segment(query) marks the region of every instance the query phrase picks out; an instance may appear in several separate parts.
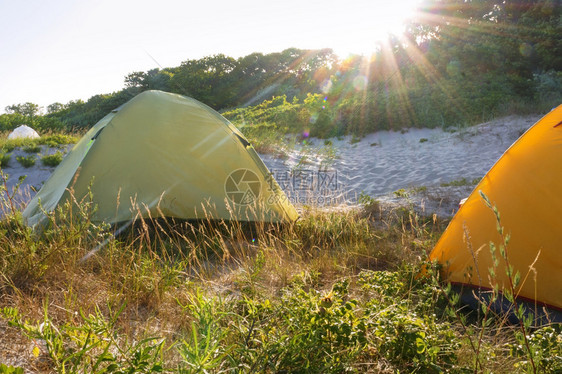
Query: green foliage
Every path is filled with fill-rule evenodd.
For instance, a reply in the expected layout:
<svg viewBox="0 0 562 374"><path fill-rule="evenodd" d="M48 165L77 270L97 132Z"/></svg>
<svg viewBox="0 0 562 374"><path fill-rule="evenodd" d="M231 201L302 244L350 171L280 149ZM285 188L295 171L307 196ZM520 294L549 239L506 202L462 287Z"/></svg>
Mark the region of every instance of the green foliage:
<svg viewBox="0 0 562 374"><path fill-rule="evenodd" d="M28 168L34 166L36 161L36 157L32 155L28 156L17 156L16 159L23 167Z"/></svg>
<svg viewBox="0 0 562 374"><path fill-rule="evenodd" d="M0 130L3 131L11 131L22 124L26 123L26 118L24 115L17 113L7 113L9 114L4 114L0 115Z"/></svg>
<svg viewBox="0 0 562 374"><path fill-rule="evenodd" d="M415 186L417 187L412 187L411 190L414 193L422 193L427 191L427 186Z"/></svg>
<svg viewBox="0 0 562 374"><path fill-rule="evenodd" d="M91 127L103 117L141 92L136 88L126 88L121 91L110 94L92 96L86 103L81 100L73 101L66 104L63 109L44 116L46 128L51 128L46 125L52 126L55 131L62 127L69 129L82 129Z"/></svg>
<svg viewBox="0 0 562 374"><path fill-rule="evenodd" d="M274 124L279 128L282 133L287 131L295 133L302 133L302 125L298 117L298 112L301 106L298 101L288 102L285 94L278 97L274 97L270 100L266 100L255 106L240 108L223 113L223 115L242 129L245 129L256 124L265 123ZM252 131L249 129L246 131Z"/></svg>
<svg viewBox="0 0 562 374"><path fill-rule="evenodd" d="M441 187L445 187L456 186L456 187L465 186L475 185L479 183L480 179L481 178L476 178L471 180L467 180L467 179L463 177L461 179L443 183L440 184Z"/></svg>
<svg viewBox="0 0 562 374"><path fill-rule="evenodd" d="M11 154L7 153L0 153L0 167L7 167L11 158Z"/></svg>
<svg viewBox="0 0 562 374"><path fill-rule="evenodd" d="M513 372L533 370L529 358L530 351L538 372L560 371L561 328L554 326L525 332L505 327L500 320L488 317L467 317L450 288L440 285L437 267L419 260L433 245L442 229L419 225L414 217L407 228L403 221L377 230L373 221L352 213L305 211L294 225L243 228L235 222L184 224L160 221L152 232L143 225L129 237L112 238L107 226L90 221L95 208L89 195L50 214L50 222L43 235L34 234L15 213L0 221L0 294L10 301L0 305L0 317L35 344L33 354L55 372L296 372L325 373L358 372ZM496 261L506 261L509 241L506 237L494 252ZM364 203L376 205L374 199L364 196ZM518 284L517 272L511 272L514 284ZM43 317L34 314L43 304Z"/></svg>
<svg viewBox="0 0 562 374"><path fill-rule="evenodd" d="M267 339L263 343L264 355L270 359L261 363L261 370L296 372L304 371L320 373L333 372L341 372L351 368L367 341L366 337L367 333L365 324L358 312L357 307L358 301L348 298L348 284L346 280L335 284L329 293L322 295L315 291L306 292L297 286L284 292L281 301L273 306L266 302L256 309L256 317L260 320L269 316L275 320L276 324L269 324L258 334Z"/></svg>
<svg viewBox="0 0 562 374"><path fill-rule="evenodd" d="M240 130L248 140L255 150L260 153L266 154L270 154L274 153L281 154L285 145L283 144L284 136L283 130L280 130L277 125L270 123L257 123L257 124L242 126Z"/></svg>
<svg viewBox="0 0 562 374"><path fill-rule="evenodd" d="M17 148L34 147L37 143L37 139L17 138L13 139L0 139L0 142L2 150L6 152L10 152Z"/></svg>
<svg viewBox="0 0 562 374"><path fill-rule="evenodd" d="M19 141L17 140L7 140L3 142L1 149L5 152L12 152L16 147L16 143Z"/></svg>
<svg viewBox="0 0 562 374"><path fill-rule="evenodd" d="M323 138L348 134L359 136L378 130L399 130L411 127L443 127L480 122L505 114L544 112L559 104L562 97L560 72L562 49L559 36L562 32L560 7L547 0L529 2L518 8L508 2L499 4L492 1L466 2L459 7L456 0L424 0L419 9L438 9L431 19L410 20L404 40L392 36L385 42L381 42L370 59L355 55L341 61L330 49L306 50L291 48L271 54L254 53L237 59L221 54L183 61L181 66L132 72L125 77L125 87L120 91L109 94L95 95L85 102L78 100L66 104L56 103L47 106L47 115L39 115L39 107L32 103L16 104L5 108L9 112L0 116L0 130L10 130L23 123L28 123L37 129L88 128L108 113L144 90L157 89L193 97L220 111L240 127L265 123L276 125L282 133L305 134Z"/></svg>
<svg viewBox="0 0 562 374"><path fill-rule="evenodd" d="M161 355L164 341L156 338L146 338L131 344L127 342L121 343L116 340L117 334L115 326L116 319L121 310L108 321L97 309L95 315L86 316L80 313L81 323L77 326L68 323L57 327L50 318L45 309L44 320L40 323L34 324L22 319L17 309L7 307L0 310L3 317L8 320L9 324L23 330L30 338L43 340L46 346L47 354L59 372L94 372L117 373L150 373L163 371L162 359Z"/></svg>
<svg viewBox="0 0 562 374"><path fill-rule="evenodd" d="M404 189L400 189L393 192L393 194L397 197L406 198L410 196L409 192Z"/></svg>
<svg viewBox="0 0 562 374"><path fill-rule="evenodd" d="M534 75L533 79L536 86L536 99L537 103L542 104L540 108L546 111L558 105L562 100L562 83L562 71L557 71L551 70L546 72Z"/></svg>
<svg viewBox="0 0 562 374"><path fill-rule="evenodd" d="M62 160L64 156L62 152L58 151L55 153L50 155L46 155L40 158L43 165L48 166L55 167L59 165Z"/></svg>
<svg viewBox="0 0 562 374"><path fill-rule="evenodd" d="M381 204L378 201L378 200L367 194L362 191L359 196L358 199L358 203L365 206L365 207L369 207Z"/></svg>
<svg viewBox="0 0 562 374"><path fill-rule="evenodd" d="M31 144L23 147L23 151L27 153L38 153L41 151L41 147L39 145L35 144Z"/></svg>
<svg viewBox="0 0 562 374"><path fill-rule="evenodd" d="M23 368L19 367L8 366L4 364L0 363L0 374L24 374L24 372Z"/></svg>
<svg viewBox="0 0 562 374"><path fill-rule="evenodd" d="M11 139L0 139L0 147L3 152L10 152L17 148L22 148L23 151L27 153L37 153L41 150L40 145L46 145L55 148L59 148L65 145L76 143L79 139L79 137L73 134L53 133L34 139L21 138Z"/></svg>
<svg viewBox="0 0 562 374"><path fill-rule="evenodd" d="M528 341L533 357L537 366L538 372L545 373L556 373L562 371L562 338L562 328L559 323L554 325L541 328L530 333ZM516 364L516 368L521 368L528 372L532 372L533 367L531 363L528 359L528 353L525 348L525 340L521 332L517 332L515 343L508 343L507 346L510 350L510 355L521 360Z"/></svg>
<svg viewBox="0 0 562 374"><path fill-rule="evenodd" d="M61 133L56 133L52 134L46 135L36 140L37 144L42 144L47 145L51 147L57 147L63 145L72 144L76 143L80 139L76 135Z"/></svg>
<svg viewBox="0 0 562 374"><path fill-rule="evenodd" d="M227 315L220 310L220 303L214 300L207 300L199 291L195 296L190 299L191 303L182 307L193 314L194 320L191 325L191 334L188 340L182 339L179 343L176 348L184 361L178 366L178 373L207 372L224 370L233 363L230 356L231 347L226 340L229 329L222 329L221 322Z"/></svg>

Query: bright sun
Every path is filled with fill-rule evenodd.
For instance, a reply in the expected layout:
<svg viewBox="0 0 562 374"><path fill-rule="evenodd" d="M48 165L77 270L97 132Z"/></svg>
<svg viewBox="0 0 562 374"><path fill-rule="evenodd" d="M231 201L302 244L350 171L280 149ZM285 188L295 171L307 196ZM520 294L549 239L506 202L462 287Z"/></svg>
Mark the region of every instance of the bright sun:
<svg viewBox="0 0 562 374"><path fill-rule="evenodd" d="M338 10L337 17L340 23L335 26L338 32L331 44L334 52L341 57L345 57L351 54L371 55L376 48L377 43L386 39L390 33L398 36L404 32L404 25L405 21L413 16L420 0L382 0L356 1L350 0L346 8Z"/></svg>

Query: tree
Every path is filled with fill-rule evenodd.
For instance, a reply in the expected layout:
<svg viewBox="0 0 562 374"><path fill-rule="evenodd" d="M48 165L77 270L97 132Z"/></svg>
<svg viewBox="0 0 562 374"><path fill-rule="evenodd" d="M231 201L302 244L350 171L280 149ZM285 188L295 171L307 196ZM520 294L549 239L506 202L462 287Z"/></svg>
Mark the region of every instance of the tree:
<svg viewBox="0 0 562 374"><path fill-rule="evenodd" d="M64 104L57 102L54 103L47 106L47 112L48 114L52 114L63 110L67 107Z"/></svg>
<svg viewBox="0 0 562 374"><path fill-rule="evenodd" d="M135 88L148 89L148 83L146 82L147 74L144 72L140 72L136 71L138 72L133 72L129 74L125 77L125 87L130 88Z"/></svg>
<svg viewBox="0 0 562 374"><path fill-rule="evenodd" d="M23 104L16 104L9 106L5 107L6 112L10 114L11 113L17 113L21 114L25 116L33 116L39 113L40 109L39 105L33 103L27 102Z"/></svg>
<svg viewBox="0 0 562 374"><path fill-rule="evenodd" d="M5 111L9 114L20 114L26 118L30 125L33 125L34 119L40 112L42 108L38 105L30 102L27 102L22 104L16 104L9 106L5 107Z"/></svg>
<svg viewBox="0 0 562 374"><path fill-rule="evenodd" d="M140 92L151 89L166 91L170 91L170 81L173 76L173 73L171 69L166 69L160 70L157 68L144 72L135 72L128 74L125 78L125 88L136 89Z"/></svg>
<svg viewBox="0 0 562 374"><path fill-rule="evenodd" d="M208 56L198 60L190 60L184 61L171 78L169 83L172 90L178 93L191 96L201 101L214 108L219 109L232 106L235 95L233 82L231 74L237 66L236 60L221 54L212 56Z"/></svg>

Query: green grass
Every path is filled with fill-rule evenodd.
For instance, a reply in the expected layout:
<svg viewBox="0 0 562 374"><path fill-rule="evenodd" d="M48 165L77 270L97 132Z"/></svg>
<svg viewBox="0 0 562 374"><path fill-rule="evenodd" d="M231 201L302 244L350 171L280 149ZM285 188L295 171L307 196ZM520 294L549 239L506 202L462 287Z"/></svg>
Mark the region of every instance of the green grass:
<svg viewBox="0 0 562 374"><path fill-rule="evenodd" d="M55 133L53 134L47 134L38 139L36 139L36 143L42 145L47 145L51 147L59 147L64 145L73 144L77 143L80 138L80 134L69 134Z"/></svg>
<svg viewBox="0 0 562 374"><path fill-rule="evenodd" d="M4 152L10 152L17 148L20 148L29 153L38 153L40 149L39 145L46 145L50 147L59 147L70 144L75 144L80 138L80 134L72 134L55 133L51 134L43 134L40 138L34 139L21 138L15 139L7 139L7 133L0 137L0 149Z"/></svg>
<svg viewBox="0 0 562 374"><path fill-rule="evenodd" d="M325 373L358 372L449 372L458 373L479 372L512 373L529 372L528 355L518 327L505 325L498 319L465 315L452 291L440 282L436 269L424 259L448 223L421 218L409 211L370 214L380 206L377 201L363 194L364 209L348 211L306 208L297 222L289 225L250 225L234 222L203 221L197 224L162 219L152 224L139 222L115 240L109 227L89 220L94 207L89 198L51 214L51 226L39 237L23 225L17 210L0 221L0 317L10 324L0 347L15 338L26 339L37 348L28 358L26 369L41 361L45 371L66 372L290 372ZM562 350L562 333L558 325L532 331L526 344L542 353L535 361L540 372L561 370L561 363L554 360ZM422 267L427 276L419 277Z"/></svg>

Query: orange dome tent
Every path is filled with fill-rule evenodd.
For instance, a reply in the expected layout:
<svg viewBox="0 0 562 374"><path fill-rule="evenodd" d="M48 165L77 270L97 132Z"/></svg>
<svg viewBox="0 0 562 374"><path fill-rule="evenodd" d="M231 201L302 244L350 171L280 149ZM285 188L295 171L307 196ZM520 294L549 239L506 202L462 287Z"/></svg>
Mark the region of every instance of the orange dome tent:
<svg viewBox="0 0 562 374"><path fill-rule="evenodd" d="M519 278L514 294L517 298L531 305L535 315L546 306L555 313L562 311L562 104L545 116L516 141L495 164L477 186L459 210L430 254L430 259L443 264L443 277L451 283L481 290L492 289L497 286L499 291L510 290L512 282ZM500 245L509 237L504 257L500 252ZM496 213L490 206L496 207L501 221L498 227ZM513 269L509 278L507 269L510 264ZM504 227L502 237L499 227ZM489 199L488 205L482 195Z"/></svg>

